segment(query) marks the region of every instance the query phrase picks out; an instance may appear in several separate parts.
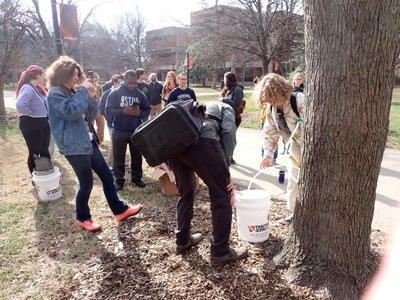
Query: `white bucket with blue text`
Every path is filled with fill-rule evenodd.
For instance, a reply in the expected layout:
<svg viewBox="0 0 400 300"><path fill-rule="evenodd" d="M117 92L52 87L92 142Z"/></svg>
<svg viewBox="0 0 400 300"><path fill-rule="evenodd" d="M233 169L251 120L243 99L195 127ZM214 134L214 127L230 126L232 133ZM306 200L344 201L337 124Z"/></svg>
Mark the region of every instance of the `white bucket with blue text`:
<svg viewBox="0 0 400 300"><path fill-rule="evenodd" d="M236 194L236 199L235 203L239 238L245 241L255 243L262 242L268 239L269 235L269 224L268 217L271 204L271 194L263 190L243 190Z"/></svg>
<svg viewBox="0 0 400 300"><path fill-rule="evenodd" d="M40 172L34 171L32 174L32 179L35 184L40 200L45 201L56 200L62 196L62 190L60 184L60 180L61 174L58 167L53 167L53 169L45 172Z"/></svg>

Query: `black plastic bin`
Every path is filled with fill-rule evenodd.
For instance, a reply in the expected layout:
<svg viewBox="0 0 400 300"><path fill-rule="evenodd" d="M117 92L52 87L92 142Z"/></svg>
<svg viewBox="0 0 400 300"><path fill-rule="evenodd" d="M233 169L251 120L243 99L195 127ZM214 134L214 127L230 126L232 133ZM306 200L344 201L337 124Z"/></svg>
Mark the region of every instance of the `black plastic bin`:
<svg viewBox="0 0 400 300"><path fill-rule="evenodd" d="M149 165L154 167L181 153L188 147L197 142L199 138L202 122L201 118L192 115L191 112L195 108L193 100L183 104L175 103L168 104L161 113L139 126L131 137L131 140L137 148L138 147Z"/></svg>

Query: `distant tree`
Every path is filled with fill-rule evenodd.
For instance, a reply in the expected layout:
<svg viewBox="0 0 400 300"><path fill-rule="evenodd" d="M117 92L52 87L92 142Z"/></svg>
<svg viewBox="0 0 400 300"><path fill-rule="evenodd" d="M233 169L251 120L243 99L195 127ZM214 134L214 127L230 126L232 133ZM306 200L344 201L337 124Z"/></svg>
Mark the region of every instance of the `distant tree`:
<svg viewBox="0 0 400 300"><path fill-rule="evenodd" d="M289 76L291 80L295 74L295 73L300 72L304 73L305 71L305 51L304 30L304 26L299 26L300 37L294 41L292 58L290 58L287 62L290 66L295 65L296 67L294 71L290 70L288 71L292 71Z"/></svg>
<svg viewBox="0 0 400 300"><path fill-rule="evenodd" d="M191 44L188 49L193 60L193 72L190 74L198 74L200 81L201 79L205 85L206 78L212 78L212 88L215 89L217 85L217 80L218 70L225 68L225 63L227 54L224 50L224 48L217 44L204 38L197 41Z"/></svg>
<svg viewBox="0 0 400 300"><path fill-rule="evenodd" d="M116 41L115 47L117 56L126 68L134 69L144 67L144 65L147 60L147 56L145 50L145 40L146 20L137 7L135 13L127 12L123 15L116 18L116 22L111 31L112 31L113 37Z"/></svg>
<svg viewBox="0 0 400 300"><path fill-rule="evenodd" d="M0 119L4 119L5 115L4 91L5 83L10 71L15 64L22 59L23 51L22 53L21 42L28 28L32 24L19 0L0 0L0 79Z"/></svg>
<svg viewBox="0 0 400 300"><path fill-rule="evenodd" d="M89 69L93 70L102 76L101 80L108 80L111 75L122 70L122 66L121 62L118 58L118 54L114 46L118 43L113 37L111 31L104 26L97 22L87 24L87 28L80 38L81 43L79 48L80 52L79 54L81 63L84 65L85 69Z"/></svg>
<svg viewBox="0 0 400 300"><path fill-rule="evenodd" d="M43 18L38 0L31 0L34 7L33 10L29 10L29 16L32 20L32 26L27 29L27 36L24 40L24 45L27 47L25 60L29 62L34 61L38 64L40 63L46 65L50 63L56 59L57 53L55 47L54 37L52 33L51 26L45 22Z"/></svg>
<svg viewBox="0 0 400 300"><path fill-rule="evenodd" d="M274 261L289 267L286 277L290 282L311 286L325 293L329 299L359 299L361 293L377 266L376 256L372 255L370 245L371 224L373 217L378 177L387 138L393 85L394 68L400 23L400 7L396 0L380 0L378 6L376 0L304 0L305 23L306 105L304 125L304 142L301 161L300 183L292 228L280 254Z"/></svg>
<svg viewBox="0 0 400 300"><path fill-rule="evenodd" d="M268 72L268 66L271 61L284 62L292 57L292 49L296 40L301 36L297 28L302 22L303 16L296 13L301 11L301 0L278 0L274 1L264 0L238 0L236 1L225 1L228 5L217 5L213 7L204 4L205 9L192 16L192 26L200 35L211 39L215 42L226 47L230 50L237 52L241 52L259 59L262 63L264 73Z"/></svg>

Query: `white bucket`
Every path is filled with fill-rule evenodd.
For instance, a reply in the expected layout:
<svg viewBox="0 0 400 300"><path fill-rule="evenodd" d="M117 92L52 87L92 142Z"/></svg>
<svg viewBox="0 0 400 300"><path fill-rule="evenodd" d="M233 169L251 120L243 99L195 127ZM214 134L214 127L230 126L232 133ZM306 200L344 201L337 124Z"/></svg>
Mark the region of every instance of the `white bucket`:
<svg viewBox="0 0 400 300"><path fill-rule="evenodd" d="M269 229L268 216L271 205L271 195L267 192L263 190L243 190L235 195L236 199L235 203L237 219L238 233L239 238L245 241L252 242L262 242L268 239L269 235Z"/></svg>
<svg viewBox="0 0 400 300"><path fill-rule="evenodd" d="M61 197L62 193L61 187L59 183L61 174L58 167L54 167L52 173L45 175L40 175L35 170L32 174L33 178L32 178L38 192L39 198L44 201L55 200Z"/></svg>

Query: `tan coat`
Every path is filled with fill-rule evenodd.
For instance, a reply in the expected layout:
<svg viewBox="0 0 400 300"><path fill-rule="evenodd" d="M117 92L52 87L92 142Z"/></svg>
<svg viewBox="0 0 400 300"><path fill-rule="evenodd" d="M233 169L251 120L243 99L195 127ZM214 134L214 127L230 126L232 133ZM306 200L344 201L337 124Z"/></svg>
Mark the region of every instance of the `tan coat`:
<svg viewBox="0 0 400 300"><path fill-rule="evenodd" d="M298 185L300 161L302 137L303 133L302 123L301 122L293 137L293 141L290 147L290 156L287 158L286 165L288 169L287 201L287 207L289 211L294 211L298 189ZM279 138L281 135L286 145L287 147L290 136L285 132L280 130L278 124L279 117L276 108L271 108L268 104L267 111L266 121L263 128L263 144L265 156L272 157L278 145ZM286 101L283 107L284 115L288 127L293 134L298 121L298 118L296 114L293 110L290 104L290 101ZM296 99L298 111L301 117L303 118L304 110L304 93L298 93Z"/></svg>
<svg viewBox="0 0 400 300"><path fill-rule="evenodd" d="M290 137L285 132L281 132L278 126L279 117L276 108L272 107L268 104L266 111L266 119L263 127L262 136L263 140L264 156L273 157L274 153L278 146L279 137L282 136L284 142L287 143ZM284 103L283 108L284 116L289 129L293 132L297 124L298 118L296 114L293 110L290 104L289 100ZM298 93L296 98L298 111L301 117L303 117L304 111L304 93ZM302 125L301 122L294 136L293 144L298 144L299 147L302 142Z"/></svg>

